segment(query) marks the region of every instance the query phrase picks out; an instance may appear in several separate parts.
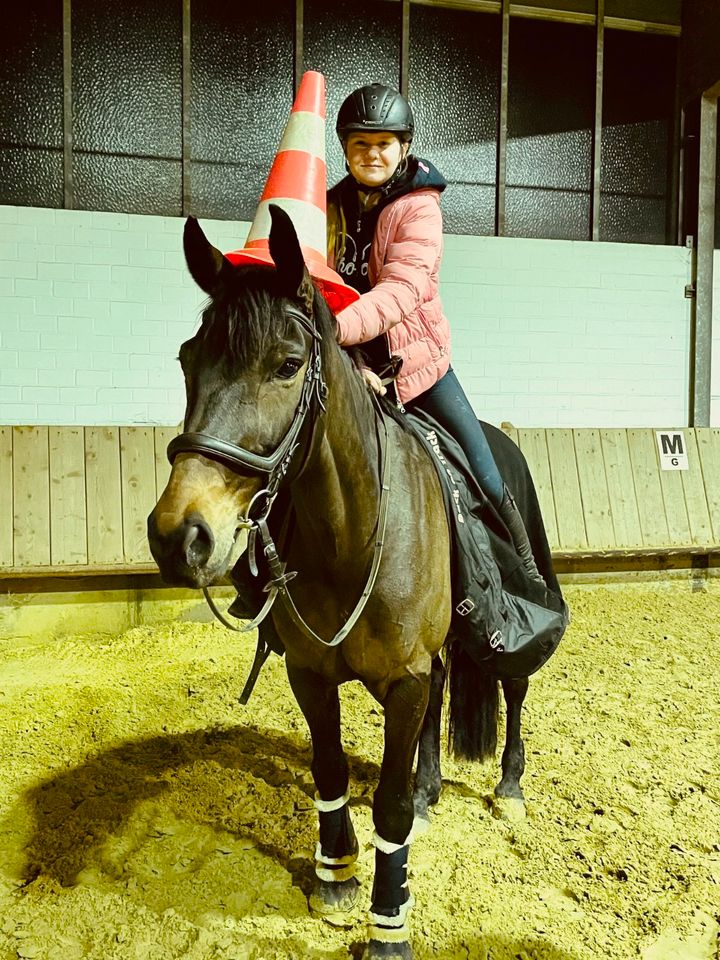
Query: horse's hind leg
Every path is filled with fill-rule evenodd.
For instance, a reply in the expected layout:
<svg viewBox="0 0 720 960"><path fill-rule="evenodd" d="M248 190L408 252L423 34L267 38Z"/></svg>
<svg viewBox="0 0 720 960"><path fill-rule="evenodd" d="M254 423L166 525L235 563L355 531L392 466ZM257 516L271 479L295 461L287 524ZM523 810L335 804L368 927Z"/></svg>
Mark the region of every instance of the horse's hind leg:
<svg viewBox="0 0 720 960"><path fill-rule="evenodd" d="M510 819L515 819L524 816L524 796L519 783L525 768L524 746L521 734L521 717L522 707L529 685L528 678L501 681L507 709L506 728L506 739L501 761L502 771L502 778L496 787L494 792L498 801L495 806L496 815Z"/></svg>
<svg viewBox="0 0 720 960"><path fill-rule="evenodd" d="M348 808L348 764L342 748L340 724L340 707L337 687L328 683L316 673L306 669L297 669L288 664L287 669L290 685L309 726L313 749L312 772L317 790L315 805L318 811L319 833L315 869L317 879L309 901L311 909L329 922L342 925L353 920L352 914L358 902L359 885L355 876L358 847Z"/></svg>
<svg viewBox="0 0 720 960"><path fill-rule="evenodd" d="M431 676L429 700L419 740L418 757L414 796L415 824L416 831L429 822L428 807L437 803L440 795L442 782L441 778L440 753L441 717L445 676L445 667L439 654L433 659Z"/></svg>

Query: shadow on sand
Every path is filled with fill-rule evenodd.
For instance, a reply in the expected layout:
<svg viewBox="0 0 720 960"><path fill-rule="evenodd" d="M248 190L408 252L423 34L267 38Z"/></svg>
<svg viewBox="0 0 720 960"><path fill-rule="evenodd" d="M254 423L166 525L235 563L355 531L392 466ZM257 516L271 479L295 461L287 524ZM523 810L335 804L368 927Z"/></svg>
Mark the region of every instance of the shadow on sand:
<svg viewBox="0 0 720 960"><path fill-rule="evenodd" d="M29 812L34 823L26 848L27 858L23 878L27 886L40 875L65 887L77 885L81 873L95 862L95 850L120 833L140 803L162 799L182 775L197 779L197 794L208 788L203 772L191 770L197 762L211 762L243 783L259 780L274 788L293 786L310 800L314 792L310 769L310 746L304 738L273 731L240 726L230 729L207 730L125 741L77 766L56 774L26 792L20 801L25 817ZM577 956L543 939L512 940L490 931L478 933L474 939L453 939L442 945L416 941L416 960L433 957L456 960L577 960ZM290 850L269 842L264 823L242 828L259 852L270 857L290 874L292 883L308 895L313 879L312 862L293 860ZM352 946L329 949L287 941L288 956L299 956L331 959L344 956L361 957L363 927L361 918L360 927L352 932ZM233 798L214 794L201 819L204 825L226 829L222 824L233 820ZM380 768L374 763L348 754L352 783L361 790L376 784ZM252 943L256 950L273 949L277 946L261 937ZM370 803L369 797L362 797L354 803ZM449 782L450 789L463 787Z"/></svg>
<svg viewBox="0 0 720 960"><path fill-rule="evenodd" d="M24 817L31 816L34 825L26 845L27 859L22 878L27 885L41 874L65 886L72 886L92 859L92 851L120 832L140 803L160 799L173 788L174 780L200 762L223 768L248 785L258 779L273 787L294 786L311 799L315 793L310 770L310 745L304 738L240 725L233 728L163 735L140 740L128 740L89 759L86 763L61 771L25 792L20 802ZM280 863L304 890L311 879L312 864L302 865L290 858L290 851L270 844L262 822L243 828L243 836L250 838L257 849ZM215 794L209 799L202 822L210 827L233 822L233 799ZM362 786L376 783L379 773L378 765L348 754L351 781ZM197 796L208 788L202 773L198 771ZM370 802L361 797L356 803Z"/></svg>

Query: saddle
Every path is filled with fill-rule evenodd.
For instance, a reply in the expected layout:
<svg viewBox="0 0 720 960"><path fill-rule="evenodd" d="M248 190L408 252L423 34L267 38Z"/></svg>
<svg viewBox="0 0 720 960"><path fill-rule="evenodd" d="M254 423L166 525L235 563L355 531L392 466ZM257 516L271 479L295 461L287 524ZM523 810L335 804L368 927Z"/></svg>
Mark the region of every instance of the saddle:
<svg viewBox="0 0 720 960"><path fill-rule="evenodd" d="M444 428L420 410L406 414L407 423L427 450L440 478L451 538L452 596L453 609L451 631L475 662L499 679L528 677L542 666L556 649L569 622L569 611L560 593L529 577L507 530L494 507L476 480L460 445Z"/></svg>

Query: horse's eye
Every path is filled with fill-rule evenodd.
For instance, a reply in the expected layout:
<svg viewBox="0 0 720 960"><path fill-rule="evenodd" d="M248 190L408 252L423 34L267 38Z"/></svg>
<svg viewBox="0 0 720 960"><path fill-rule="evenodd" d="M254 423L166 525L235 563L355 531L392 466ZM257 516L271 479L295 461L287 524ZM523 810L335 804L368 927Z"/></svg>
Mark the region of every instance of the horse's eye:
<svg viewBox="0 0 720 960"><path fill-rule="evenodd" d="M289 380L294 378L302 365L302 360L295 358L287 358L277 370L275 376L280 379Z"/></svg>

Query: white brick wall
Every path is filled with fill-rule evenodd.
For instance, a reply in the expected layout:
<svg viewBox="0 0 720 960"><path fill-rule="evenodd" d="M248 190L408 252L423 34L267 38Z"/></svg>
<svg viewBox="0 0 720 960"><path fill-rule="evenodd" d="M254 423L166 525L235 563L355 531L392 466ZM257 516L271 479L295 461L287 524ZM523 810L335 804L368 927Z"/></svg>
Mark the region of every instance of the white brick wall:
<svg viewBox="0 0 720 960"><path fill-rule="evenodd" d="M443 270L443 299L453 329L454 365L479 415L493 422L510 421L519 426L683 425L687 420L689 304L682 294L689 279L689 254L684 248L652 246L447 236ZM186 273L181 248L182 220L172 218L0 206L0 423L177 424L185 408L177 355L178 345L195 330L203 297ZM248 228L247 223L203 221L209 239L224 251L241 246ZM715 423L720 422L720 378L715 367Z"/></svg>
<svg viewBox="0 0 720 960"><path fill-rule="evenodd" d="M640 245L458 236L447 236L442 278L442 295L454 334L454 365L479 414L492 422L510 421L517 426L645 426L687 423L689 306L683 291L689 281L690 259L685 248Z"/></svg>
<svg viewBox="0 0 720 960"><path fill-rule="evenodd" d="M0 423L96 424L148 423L175 424L181 420L184 407L182 379L176 357L179 344L195 330L204 296L187 274L181 247L182 223L181 219L121 214L0 206ZM249 224L210 221L203 223L213 241L225 251L242 245Z"/></svg>

